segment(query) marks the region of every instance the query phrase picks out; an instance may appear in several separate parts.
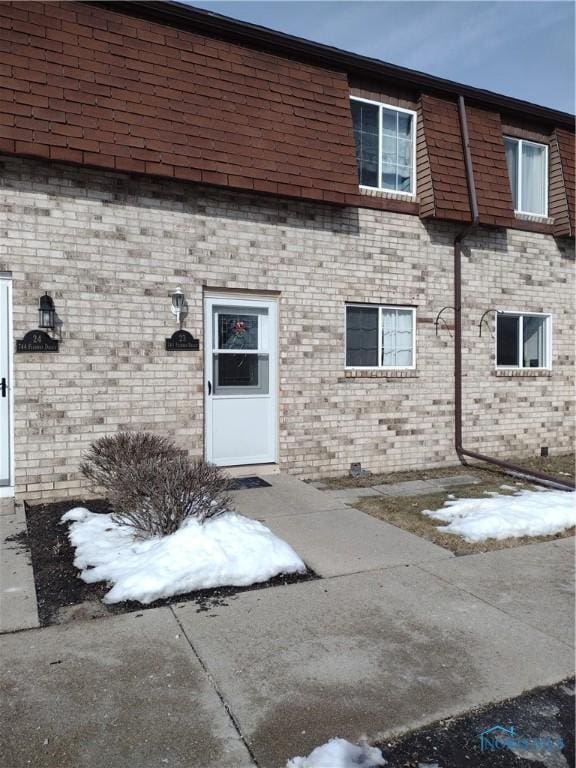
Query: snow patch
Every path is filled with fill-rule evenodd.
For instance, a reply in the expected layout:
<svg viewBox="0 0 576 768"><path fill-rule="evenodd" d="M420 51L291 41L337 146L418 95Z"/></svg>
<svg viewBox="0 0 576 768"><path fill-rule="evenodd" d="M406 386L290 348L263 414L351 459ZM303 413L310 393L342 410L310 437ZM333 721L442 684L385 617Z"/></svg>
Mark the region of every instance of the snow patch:
<svg viewBox="0 0 576 768"><path fill-rule="evenodd" d="M85 508L77 507L64 514L61 523L71 522L68 536L75 549L74 565L81 571L80 578L87 583L109 581L114 585L104 598L105 604L131 600L146 604L158 599L202 589L221 586L245 586L266 581L280 574L304 573L307 568L294 550L262 524L235 513L229 512L200 524L194 519L187 520L181 528L171 535L144 540L135 539L132 528L113 522L111 514L96 514Z"/></svg>
<svg viewBox="0 0 576 768"><path fill-rule="evenodd" d="M456 499L447 501L441 510L424 510L423 514L449 524L437 527L443 532L459 535L469 542L477 542L492 538L499 540L512 537L553 535L576 525L576 497L574 493L562 491L534 491L524 490L511 495L496 494L488 498Z"/></svg>
<svg viewBox="0 0 576 768"><path fill-rule="evenodd" d="M377 768L386 764L381 752L378 748L371 747L366 744L356 745L340 738L334 738L325 744L314 749L308 757L294 757L288 761L286 768Z"/></svg>

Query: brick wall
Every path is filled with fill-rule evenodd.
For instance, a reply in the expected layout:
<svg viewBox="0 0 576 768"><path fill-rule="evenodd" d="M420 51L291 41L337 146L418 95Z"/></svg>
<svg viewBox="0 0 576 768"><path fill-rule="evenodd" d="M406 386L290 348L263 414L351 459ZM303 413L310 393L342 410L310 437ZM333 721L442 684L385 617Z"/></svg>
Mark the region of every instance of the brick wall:
<svg viewBox="0 0 576 768"><path fill-rule="evenodd" d="M164 340L174 329L169 293L182 284L190 307L185 327L202 339L202 286L279 292L280 382L279 444L281 469L306 477L342 474L354 460L376 472L456 462L452 448L452 331L442 327L436 337L433 322L439 309L452 303L452 243L456 225L422 221L413 216L369 209L340 209L151 178L127 176L5 156L0 169L0 271L12 271L14 284L14 326L17 339L36 325L38 296L46 289L53 296L62 325L61 353L54 355L15 355L17 493L27 499L80 494L77 465L82 451L94 437L125 427L151 429L171 436L193 456L203 453L203 378L201 353L170 355L163 350ZM544 444L554 452L570 450L572 438L573 328L573 254L566 243L538 233L484 230L467 243L463 260L465 441L467 447L502 456L535 455ZM348 376L343 369L345 301L417 304L417 371L408 377ZM485 309L496 306L516 310L551 311L554 316L554 360L551 375L494 376L493 320L479 340L477 323Z"/></svg>

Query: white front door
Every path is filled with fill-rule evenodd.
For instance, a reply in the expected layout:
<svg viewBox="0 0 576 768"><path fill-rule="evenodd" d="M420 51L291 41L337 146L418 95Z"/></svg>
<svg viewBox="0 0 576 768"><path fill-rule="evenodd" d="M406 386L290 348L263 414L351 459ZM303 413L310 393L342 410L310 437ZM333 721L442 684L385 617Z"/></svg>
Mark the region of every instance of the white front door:
<svg viewBox="0 0 576 768"><path fill-rule="evenodd" d="M12 434L11 415L11 339L11 284L9 280L0 277L0 489L11 486L11 438Z"/></svg>
<svg viewBox="0 0 576 768"><path fill-rule="evenodd" d="M221 466L276 462L276 449L277 399L276 395L277 343L277 308L276 301L215 297L205 299L205 366L206 460Z"/></svg>

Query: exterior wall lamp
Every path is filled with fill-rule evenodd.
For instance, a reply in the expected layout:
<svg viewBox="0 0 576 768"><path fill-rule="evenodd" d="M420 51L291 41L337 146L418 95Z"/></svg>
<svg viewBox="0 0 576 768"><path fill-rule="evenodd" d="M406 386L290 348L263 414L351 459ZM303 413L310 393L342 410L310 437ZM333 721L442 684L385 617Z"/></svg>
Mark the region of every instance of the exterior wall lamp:
<svg viewBox="0 0 576 768"><path fill-rule="evenodd" d="M45 295L41 296L39 302L39 321L38 325L40 329L54 330L55 326L55 309L53 300L46 291Z"/></svg>
<svg viewBox="0 0 576 768"><path fill-rule="evenodd" d="M178 287L172 294L172 302L171 311L176 317L177 324L180 325L181 316L184 306L185 301L185 297L181 287Z"/></svg>

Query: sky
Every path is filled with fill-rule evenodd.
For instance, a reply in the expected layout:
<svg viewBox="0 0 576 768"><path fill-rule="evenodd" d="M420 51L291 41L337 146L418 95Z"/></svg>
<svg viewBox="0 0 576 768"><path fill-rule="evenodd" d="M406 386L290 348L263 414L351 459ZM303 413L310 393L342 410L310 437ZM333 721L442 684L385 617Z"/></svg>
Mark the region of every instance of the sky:
<svg viewBox="0 0 576 768"><path fill-rule="evenodd" d="M395 64L568 112L575 113L575 3L563 0L502 0L495 2L488 0L406 0L402 2L377 0L303 0L288 2L284 0L263 0L247 2L243 0L179 0L188 4Z"/></svg>

